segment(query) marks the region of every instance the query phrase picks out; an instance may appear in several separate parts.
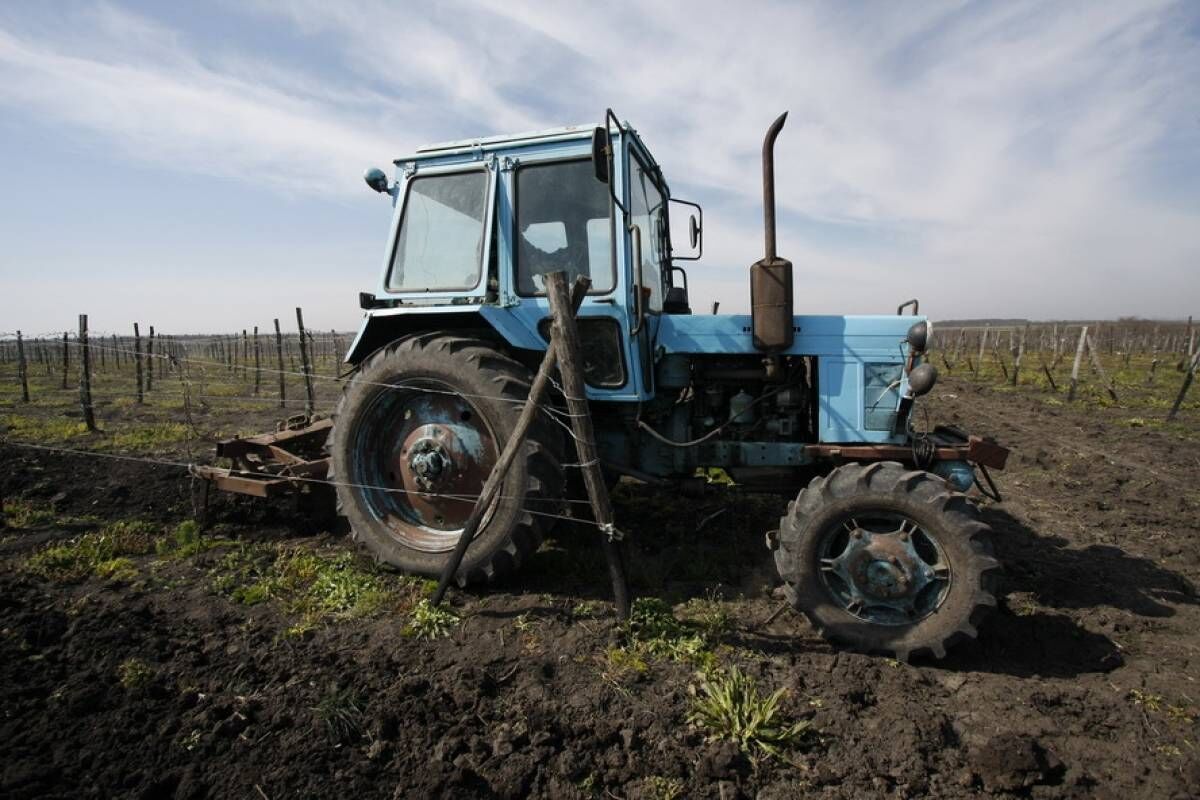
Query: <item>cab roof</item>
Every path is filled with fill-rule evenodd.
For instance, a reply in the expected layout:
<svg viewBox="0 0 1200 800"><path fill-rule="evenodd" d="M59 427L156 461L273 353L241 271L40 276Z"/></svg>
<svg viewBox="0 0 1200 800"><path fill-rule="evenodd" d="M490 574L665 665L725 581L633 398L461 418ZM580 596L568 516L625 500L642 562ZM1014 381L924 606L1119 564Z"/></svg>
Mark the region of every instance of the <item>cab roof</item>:
<svg viewBox="0 0 1200 800"><path fill-rule="evenodd" d="M426 145L419 148L414 155L401 157L394 160L396 164L426 159L473 152L487 152L511 149L527 145L541 144L549 142L589 139L597 126L593 123L586 123L542 130L464 139ZM628 122L623 122L619 131L613 133L629 134L638 139L636 132Z"/></svg>

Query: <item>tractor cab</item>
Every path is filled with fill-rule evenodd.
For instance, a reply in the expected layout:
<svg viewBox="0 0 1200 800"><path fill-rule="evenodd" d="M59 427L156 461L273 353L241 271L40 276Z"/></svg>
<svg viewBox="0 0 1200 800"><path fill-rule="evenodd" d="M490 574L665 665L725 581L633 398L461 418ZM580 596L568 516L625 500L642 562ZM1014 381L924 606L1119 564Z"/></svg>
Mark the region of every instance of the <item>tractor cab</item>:
<svg viewBox="0 0 1200 800"><path fill-rule="evenodd" d="M661 170L635 130L613 118L609 129L576 126L511 136L459 141L425 147L397 161L394 182L380 170L367 171L367 184L392 198L395 211L377 291L359 296L367 318L346 359L354 364L396 336L430 325L493 326L513 347L533 352L545 350L549 311L543 276L558 269L592 282L579 316L586 349L589 398L637 403L654 397L653 347L663 314L690 314L686 275L677 262L699 258L702 232L699 205L673 200ZM689 252L672 251L670 209L681 208L692 246Z"/></svg>

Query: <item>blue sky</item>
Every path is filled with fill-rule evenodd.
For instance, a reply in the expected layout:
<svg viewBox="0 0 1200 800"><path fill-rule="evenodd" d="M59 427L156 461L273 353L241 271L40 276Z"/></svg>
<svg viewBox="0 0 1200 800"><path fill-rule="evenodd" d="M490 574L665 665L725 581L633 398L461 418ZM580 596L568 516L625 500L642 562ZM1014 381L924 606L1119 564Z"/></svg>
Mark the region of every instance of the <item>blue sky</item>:
<svg viewBox="0 0 1200 800"><path fill-rule="evenodd" d="M931 316L1178 317L1200 312L1200 4L1185 2L817 3L436 3L231 0L211 3L53 2L0 5L0 331L63 329L87 311L96 330L125 330L136 319L168 332L227 330L289 318L297 304L317 329L355 327L357 292L376 286L391 206L361 183L362 170L433 141L598 121L609 104L638 128L663 166L675 194L705 205L706 257L691 270L694 307L748 308L747 266L762 255L758 151L765 128L780 110L791 114L777 146L781 253L796 264L796 305L800 313L876 313L916 295Z"/></svg>

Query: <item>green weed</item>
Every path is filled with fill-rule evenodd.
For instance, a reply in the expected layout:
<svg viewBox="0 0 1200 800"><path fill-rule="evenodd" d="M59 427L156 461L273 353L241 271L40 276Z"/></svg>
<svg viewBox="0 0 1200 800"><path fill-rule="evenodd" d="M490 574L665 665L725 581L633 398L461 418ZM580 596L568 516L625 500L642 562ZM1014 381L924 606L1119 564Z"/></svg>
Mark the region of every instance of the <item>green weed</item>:
<svg viewBox="0 0 1200 800"><path fill-rule="evenodd" d="M56 518L55 512L51 509L36 506L28 501L22 500L6 500L3 505L3 514L6 524L13 528L23 528L36 527L53 523Z"/></svg>
<svg viewBox="0 0 1200 800"><path fill-rule="evenodd" d="M199 525L195 521L187 520L179 523L169 536L159 541L156 545L156 553L161 556L175 558L188 558L222 545L229 544L230 540L213 537L204 537L201 533Z"/></svg>
<svg viewBox="0 0 1200 800"><path fill-rule="evenodd" d="M459 617L452 610L432 605L428 599L422 598L413 608L410 614L410 620L403 630L403 634L417 638L430 640L448 636L451 630L459 621Z"/></svg>
<svg viewBox="0 0 1200 800"><path fill-rule="evenodd" d="M364 711L361 700L351 688L341 689L332 687L312 710L322 724L331 741L338 744L349 743L361 738L364 732Z"/></svg>
<svg viewBox="0 0 1200 800"><path fill-rule="evenodd" d="M652 800L676 800L683 796L684 784L680 780L656 775L644 779L642 786L642 796Z"/></svg>
<svg viewBox="0 0 1200 800"><path fill-rule="evenodd" d="M75 582L94 576L117 580L127 580L136 576L136 566L128 556L145 555L154 550L154 538L159 530L154 524L138 521L123 521L108 525L100 531L86 534L64 543L49 546L30 557L25 566L28 571L45 579L64 582Z"/></svg>
<svg viewBox="0 0 1200 800"><path fill-rule="evenodd" d="M153 679L155 672L146 662L136 658L129 658L119 665L117 672L120 683L126 690L134 690L145 686Z"/></svg>
<svg viewBox="0 0 1200 800"><path fill-rule="evenodd" d="M799 746L810 724L805 721L789 724L781 719L779 703L787 691L781 688L764 697L759 691L754 679L734 668L726 673L709 675L702 678L698 688L693 687L695 695L688 717L689 722L705 730L710 739L724 739L734 742L749 755L765 754L783 759L783 750Z"/></svg>
<svg viewBox="0 0 1200 800"><path fill-rule="evenodd" d="M289 612L302 615L312 623L327 617L359 617L369 615L402 598L397 585L386 580L383 574L360 567L353 554L346 552L328 555L305 549L269 548L261 546L241 546L225 556L215 570L214 589L241 604L254 605L271 600L279 600Z"/></svg>

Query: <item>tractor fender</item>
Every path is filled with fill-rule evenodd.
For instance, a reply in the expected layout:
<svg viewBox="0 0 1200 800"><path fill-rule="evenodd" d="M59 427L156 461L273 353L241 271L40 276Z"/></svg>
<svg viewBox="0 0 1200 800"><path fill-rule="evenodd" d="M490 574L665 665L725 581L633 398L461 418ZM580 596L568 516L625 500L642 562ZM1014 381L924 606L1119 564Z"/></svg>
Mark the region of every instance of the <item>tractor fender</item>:
<svg viewBox="0 0 1200 800"><path fill-rule="evenodd" d="M512 347L530 350L545 350L547 343L532 330L514 320L511 314L491 306L453 306L403 307L370 310L365 313L357 335L344 357L344 362L356 366L377 350L397 340L423 331L440 330L461 332L466 331L484 331L497 334Z"/></svg>

